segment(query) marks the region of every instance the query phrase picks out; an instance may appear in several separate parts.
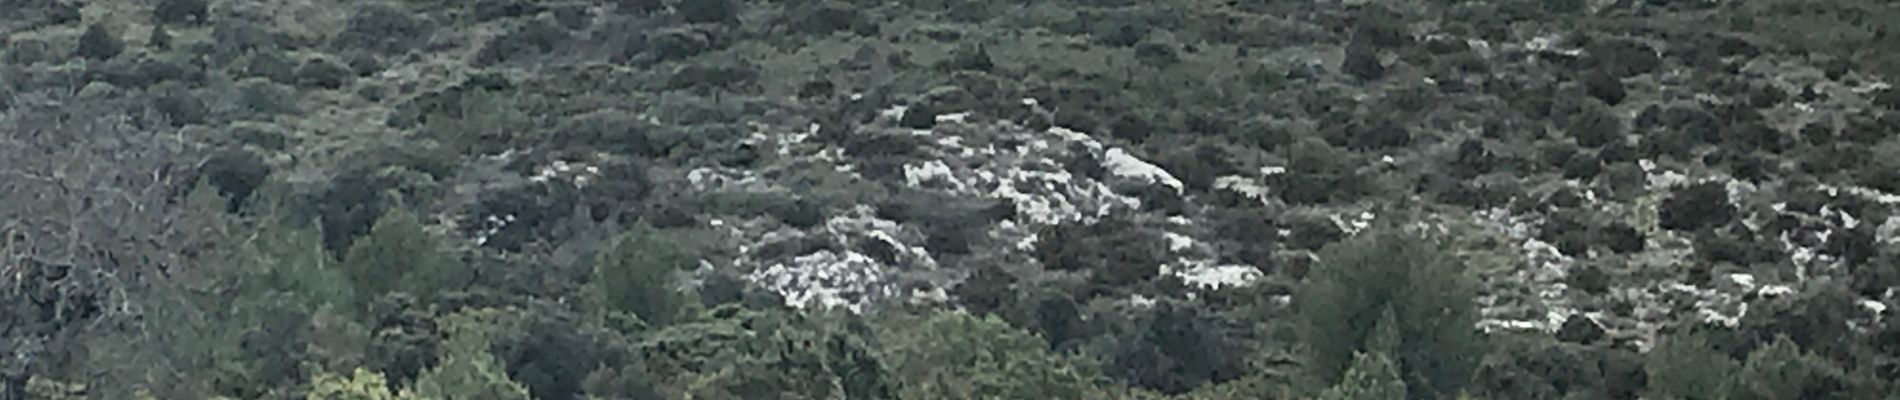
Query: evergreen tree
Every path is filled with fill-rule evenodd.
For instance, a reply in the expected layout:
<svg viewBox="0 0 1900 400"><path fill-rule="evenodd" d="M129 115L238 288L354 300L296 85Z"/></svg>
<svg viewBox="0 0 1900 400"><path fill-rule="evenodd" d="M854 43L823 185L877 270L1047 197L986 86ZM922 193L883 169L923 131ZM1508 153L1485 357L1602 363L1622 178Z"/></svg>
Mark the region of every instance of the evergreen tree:
<svg viewBox="0 0 1900 400"><path fill-rule="evenodd" d="M691 267L696 260L690 252L681 249L679 244L644 223L640 223L618 238L610 250L602 254L595 268L595 288L611 310L629 313L638 317L649 326L663 326L669 324L687 304L690 298L679 287L677 276L680 271Z"/></svg>
<svg viewBox="0 0 1900 400"><path fill-rule="evenodd" d="M1338 381L1358 353L1371 351L1375 344L1390 351L1390 360L1397 366L1413 398L1431 398L1451 395L1467 382L1484 351L1482 339L1474 328L1477 317L1475 305L1476 283L1466 273L1461 260L1428 239L1391 228L1370 230L1346 241L1328 245L1319 252L1320 262L1309 272L1295 297L1296 317L1295 331L1306 351L1306 367L1314 378L1329 384ZM1383 324L1389 332L1373 333Z"/></svg>

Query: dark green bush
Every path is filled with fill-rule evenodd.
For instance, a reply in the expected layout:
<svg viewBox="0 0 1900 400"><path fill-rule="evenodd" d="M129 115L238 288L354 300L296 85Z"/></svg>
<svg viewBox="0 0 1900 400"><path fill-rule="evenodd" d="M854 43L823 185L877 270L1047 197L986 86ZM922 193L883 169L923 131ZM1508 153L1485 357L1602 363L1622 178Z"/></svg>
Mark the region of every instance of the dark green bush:
<svg viewBox="0 0 1900 400"><path fill-rule="evenodd" d="M394 207L378 219L367 235L357 239L343 258L344 270L360 295L374 297L393 292L406 292L426 301L435 300L439 295L466 287L473 278L470 271L458 257L447 249L442 241L427 230L416 215L400 207Z"/></svg>
<svg viewBox="0 0 1900 400"><path fill-rule="evenodd" d="M1308 272L1294 299L1296 332L1307 353L1308 370L1323 382L1337 382L1357 353L1368 351L1371 335L1382 314L1392 313L1398 340L1393 356L1414 398L1432 398L1456 393L1469 379L1486 346L1474 327L1477 319L1475 281L1466 273L1463 261L1430 240L1392 228L1376 228L1345 241L1326 246L1319 253L1319 263Z"/></svg>
<svg viewBox="0 0 1900 400"><path fill-rule="evenodd" d="M203 22L208 20L208 9L206 0L160 0L153 10L153 19L166 24L178 24L192 22Z"/></svg>
<svg viewBox="0 0 1900 400"><path fill-rule="evenodd" d="M124 49L124 43L104 25L96 23L87 27L84 33L80 36L76 51L77 56L89 59L100 60L106 60L118 56Z"/></svg>
<svg viewBox="0 0 1900 400"><path fill-rule="evenodd" d="M610 309L637 316L648 325L657 327L670 324L691 299L680 287L679 273L696 266L696 256L670 235L641 223L630 229L615 240L610 250L602 253L595 267L594 286Z"/></svg>

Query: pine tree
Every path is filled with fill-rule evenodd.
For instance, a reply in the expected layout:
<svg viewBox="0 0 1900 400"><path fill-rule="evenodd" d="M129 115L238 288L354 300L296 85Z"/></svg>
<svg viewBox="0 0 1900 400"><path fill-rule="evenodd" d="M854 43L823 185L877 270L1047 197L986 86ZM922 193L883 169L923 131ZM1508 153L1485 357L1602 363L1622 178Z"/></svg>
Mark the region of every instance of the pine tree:
<svg viewBox="0 0 1900 400"><path fill-rule="evenodd" d="M1374 346L1390 350L1389 360L1397 366L1414 399L1450 396L1468 381L1485 347L1474 327L1477 318L1475 281L1466 274L1462 260L1425 238L1389 227L1364 232L1351 239L1324 247L1319 254L1320 262L1309 272L1296 296L1296 332L1306 352L1305 365L1312 377L1326 384L1337 382L1359 352L1374 352Z"/></svg>

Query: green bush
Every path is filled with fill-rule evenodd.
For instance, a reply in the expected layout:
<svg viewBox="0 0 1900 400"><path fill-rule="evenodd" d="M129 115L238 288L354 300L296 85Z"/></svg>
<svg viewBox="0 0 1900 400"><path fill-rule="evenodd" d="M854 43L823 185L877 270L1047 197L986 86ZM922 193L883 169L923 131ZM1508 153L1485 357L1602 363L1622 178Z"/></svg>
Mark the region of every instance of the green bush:
<svg viewBox="0 0 1900 400"><path fill-rule="evenodd" d="M1884 33L1900 29L1900 8L1895 8L1891 2L1867 0L1813 1L1789 0L1763 0L1732 3L1723 13L1734 30L1762 35L1774 43L1786 46L1796 51L1825 54L1852 61L1862 71L1890 78L1900 75L1900 42L1888 38Z"/></svg>
<svg viewBox="0 0 1900 400"><path fill-rule="evenodd" d="M1392 360L1398 365L1413 398L1428 398L1453 394L1467 382L1486 348L1474 326L1477 318L1474 280L1466 274L1462 260L1427 239L1389 228L1380 228L1323 248L1319 253L1320 262L1306 275L1304 284L1295 294L1295 330L1307 353L1306 365L1313 376L1328 384L1338 381L1357 353L1368 351L1381 316L1391 313L1392 345Z"/></svg>
<svg viewBox="0 0 1900 400"><path fill-rule="evenodd" d="M902 317L881 325L887 330L881 337L884 347L881 356L905 384L897 397L906 399L1082 399L1097 378L1089 368L1076 364L1066 357L1049 351L1044 340L994 317L980 317L960 312L939 312L922 318Z"/></svg>
<svg viewBox="0 0 1900 400"><path fill-rule="evenodd" d="M489 350L490 343L481 314L489 310L448 316L447 321L451 333L443 346L440 356L440 364L418 376L414 385L416 394L423 398L450 400L527 400L531 397L525 387L509 379L503 365Z"/></svg>
<svg viewBox="0 0 1900 400"><path fill-rule="evenodd" d="M1353 364L1345 372L1341 382L1321 394L1319 398L1323 400L1402 400L1408 397L1404 381L1399 377L1397 368L1390 359L1383 355L1375 353L1359 353L1354 356Z"/></svg>
<svg viewBox="0 0 1900 400"><path fill-rule="evenodd" d="M1772 343L1752 350L1744 361L1737 361L1716 346L1705 331L1678 332L1665 338L1650 353L1646 365L1649 376L1649 392L1665 399L1758 400L1821 398L1839 397L1828 378L1840 374L1826 360L1804 350L1787 336L1777 336Z"/></svg>
<svg viewBox="0 0 1900 400"><path fill-rule="evenodd" d="M372 227L369 233L352 244L343 262L345 273L359 295L366 299L392 292L405 292L430 301L442 293L466 287L472 279L470 271L457 257L446 249L442 241L427 231L415 215L399 207L392 207Z"/></svg>
<svg viewBox="0 0 1900 400"><path fill-rule="evenodd" d="M669 398L727 399L804 398L891 399L897 394L895 380L877 356L875 344L869 340L871 328L851 314L806 314L783 309L755 310L729 305L702 312L648 335L640 346L653 377L665 377L660 384Z"/></svg>
<svg viewBox="0 0 1900 400"><path fill-rule="evenodd" d="M1778 336L1772 344L1752 351L1730 385L1729 391L1731 400L1767 400L1813 398L1804 394L1811 384L1818 381L1820 359L1802 349L1786 336Z"/></svg>
<svg viewBox="0 0 1900 400"><path fill-rule="evenodd" d="M601 255L595 268L594 287L610 310L628 313L638 317L649 326L663 326L672 322L682 308L686 307L691 298L679 288L678 273L695 265L696 258L671 237L641 222L616 239L611 249Z"/></svg>
<svg viewBox="0 0 1900 400"><path fill-rule="evenodd" d="M311 378L310 389L305 398L307 400L422 400L410 391L391 392L389 384L382 375L359 368L350 376L342 376L327 372L318 372Z"/></svg>
<svg viewBox="0 0 1900 400"><path fill-rule="evenodd" d="M1700 400L1718 400L1727 398L1728 382L1741 367L1738 363L1714 347L1706 333L1696 331L1680 332L1664 338L1649 352L1645 367L1648 374L1648 390L1651 395L1663 399Z"/></svg>

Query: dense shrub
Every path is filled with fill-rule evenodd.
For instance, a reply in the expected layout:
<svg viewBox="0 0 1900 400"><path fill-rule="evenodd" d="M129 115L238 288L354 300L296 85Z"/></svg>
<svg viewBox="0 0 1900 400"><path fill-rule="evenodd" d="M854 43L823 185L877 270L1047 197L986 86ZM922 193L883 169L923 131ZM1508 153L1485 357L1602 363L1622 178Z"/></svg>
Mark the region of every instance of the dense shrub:
<svg viewBox="0 0 1900 400"><path fill-rule="evenodd" d="M427 301L449 291L463 289L473 278L471 272L457 255L450 252L441 241L424 227L417 215L398 207L390 210L378 219L367 235L356 240L343 259L344 270L359 293L364 296L377 296L393 292L405 292Z"/></svg>
<svg viewBox="0 0 1900 400"><path fill-rule="evenodd" d="M77 56L97 60L106 60L117 56L123 51L125 46L123 42L103 24L92 24L86 28L83 34L79 37L79 41L75 51Z"/></svg>
<svg viewBox="0 0 1900 400"><path fill-rule="evenodd" d="M677 276L684 270L694 267L697 261L692 253L681 247L686 244L677 242L664 233L643 224L637 224L615 240L610 250L602 253L595 267L595 287L611 309L638 317L650 326L663 326L671 323L690 299L681 289Z"/></svg>
<svg viewBox="0 0 1900 400"><path fill-rule="evenodd" d="M414 384L415 394L422 398L441 399L525 400L531 399L526 388L510 380L499 360L490 353L488 333L480 320L484 311L477 311L472 314L453 315L447 320L451 332L442 349L440 364L418 376Z"/></svg>
<svg viewBox="0 0 1900 400"><path fill-rule="evenodd" d="M887 329L880 338L884 345L880 356L898 378L911 384L902 387L897 399L982 399L1001 398L1024 399L1082 399L1097 379L1086 365L1079 365L1067 356L1049 351L1047 343L992 316L985 318L958 312L941 312L921 317L906 317L880 325Z"/></svg>
<svg viewBox="0 0 1900 400"><path fill-rule="evenodd" d="M673 8L687 23L719 23L736 22L741 4L734 0L682 0L673 4Z"/></svg>
<svg viewBox="0 0 1900 400"><path fill-rule="evenodd" d="M166 24L179 24L191 22L204 22L208 20L208 8L206 0L160 0L153 10L153 19Z"/></svg>
<svg viewBox="0 0 1900 400"><path fill-rule="evenodd" d="M855 316L828 314L804 314L775 309L755 310L728 304L688 318L649 335L640 348L655 376L667 377L660 386L673 398L895 398L898 383L877 355L869 336L872 330Z"/></svg>
<svg viewBox="0 0 1900 400"><path fill-rule="evenodd" d="M346 20L344 28L333 40L334 45L343 48L361 49L383 54L399 54L415 49L424 44L432 28L426 21L393 5L378 2L365 3Z"/></svg>
<svg viewBox="0 0 1900 400"><path fill-rule="evenodd" d="M1039 234L1039 244L1035 250L1037 257L1045 268L1063 271L1086 271L1090 273L1091 281L1105 289L1123 287L1152 279L1157 276L1159 266L1167 255L1165 244L1160 239L1140 230L1131 222L1124 220L1107 220L1091 225L1076 224L1051 226Z"/></svg>
<svg viewBox="0 0 1900 400"><path fill-rule="evenodd" d="M1729 202L1728 193L1725 185L1719 182L1702 182L1678 189L1669 195L1659 207L1659 225L1665 229L1690 231L1724 225L1734 218L1737 209Z"/></svg>
<svg viewBox="0 0 1900 400"><path fill-rule="evenodd" d="M1381 228L1326 247L1319 252L1319 264L1308 272L1294 299L1298 337L1307 350L1307 362L1311 373L1325 382L1337 382L1356 354L1367 350L1370 337L1382 313L1392 312L1399 342L1392 358L1398 364L1413 398L1427 398L1455 393L1469 380L1484 345L1474 328L1477 316L1475 303L1476 289L1461 260L1424 238L1390 228Z"/></svg>

